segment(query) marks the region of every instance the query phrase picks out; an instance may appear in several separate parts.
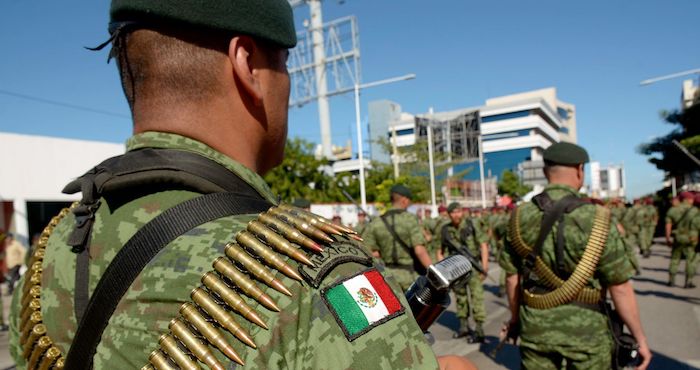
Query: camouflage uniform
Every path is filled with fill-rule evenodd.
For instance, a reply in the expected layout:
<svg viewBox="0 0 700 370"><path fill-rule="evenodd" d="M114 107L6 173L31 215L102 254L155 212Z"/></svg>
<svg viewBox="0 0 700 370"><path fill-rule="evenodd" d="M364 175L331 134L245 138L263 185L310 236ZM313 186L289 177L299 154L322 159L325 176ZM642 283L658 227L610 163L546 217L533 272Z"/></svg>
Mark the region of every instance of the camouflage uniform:
<svg viewBox="0 0 700 370"><path fill-rule="evenodd" d="M467 285L455 288L456 301L457 307L457 317L466 321L472 311L474 321L478 325L483 324L486 319L486 314L484 302L484 293L483 284L478 273L474 271ZM471 230L474 230L474 234L466 236L463 232L468 228L467 224L473 221L469 218L465 218L457 228L450 222L441 229L443 251L446 257L453 254L459 254L459 252L453 249L444 239L449 237L455 244L465 246L472 254L476 258L481 262L481 250L480 245L486 242L486 237L482 230L472 225Z"/></svg>
<svg viewBox="0 0 700 370"><path fill-rule="evenodd" d="M450 223L449 218L441 216L433 219L426 220L426 227L433 237L429 243L429 250L434 261L437 261L437 251L442 248L441 240L441 236L440 232L444 226Z"/></svg>
<svg viewBox="0 0 700 370"><path fill-rule="evenodd" d="M388 274L394 276L402 290L405 292L418 276L413 266L413 259L409 253L396 241L381 219L377 217L370 222L362 236L366 245L370 247L373 251L379 252L381 258L385 264ZM410 248L420 245L425 246L426 242L425 238L421 230L417 216L407 211L396 208L390 208L385 215L387 223L394 227L397 234L406 245Z"/></svg>
<svg viewBox="0 0 700 370"><path fill-rule="evenodd" d="M354 228L356 232L360 235L362 235L364 231L367 228L368 222L366 221L362 222L358 222L356 226Z"/></svg>
<svg viewBox="0 0 700 370"><path fill-rule="evenodd" d="M520 307L521 345L522 368L527 369L554 369L563 367L562 360L566 358L567 368L582 369L609 369L611 365L612 339L608 327L607 317L600 312L573 304L567 304L544 310L535 309L522 304ZM625 252L625 248L614 224L611 224L608 239L594 276L586 286L598 289L626 282L633 274L633 268ZM583 205L565 216L565 244L564 249L565 269L569 274L573 271L582 255L591 231L596 205ZM520 228L523 239L527 245L533 246L537 239L543 212L533 203L526 203L520 207ZM523 259L514 251L510 234L507 239L500 264L509 274L523 274ZM546 239L542 249L541 259L552 269L555 264L555 244L556 232L552 232ZM563 185L549 185L544 190L554 201L569 195L581 196L574 189ZM553 231L558 227L556 222Z"/></svg>
<svg viewBox="0 0 700 370"><path fill-rule="evenodd" d="M639 241L640 253L645 256L649 255L652 242L653 232L656 225L655 225L658 215L654 206L645 204L641 206L637 214L637 222L639 226L639 231L636 239Z"/></svg>
<svg viewBox="0 0 700 370"><path fill-rule="evenodd" d="M292 292L291 298L261 284L261 289L276 301L282 312L277 313L267 310L256 301L244 297L248 304L260 313L270 329L265 330L241 318L238 323L250 333L257 344L257 350L247 347L226 332L225 337L246 363L245 368L276 369L361 368L437 368L435 357L413 318L407 313L377 326L351 342L347 340L334 316L324 304L320 290L367 267L351 262L338 265L322 280L317 290L308 284L301 284L281 274L276 275ZM157 346L159 336L167 332L169 321L178 315L179 306L190 299L190 291L198 285L203 274L212 269L212 261L223 254L224 246L257 214L224 217L197 227L178 237L159 253L143 270L120 301L105 330L94 358L94 369L129 369L140 368L147 363L149 355ZM96 216L90 243L89 288L92 292L109 263L128 240L148 222L171 207L199 195L190 191L171 190L145 195L117 206L103 199ZM65 356L77 328L74 312L74 288L76 256L65 243L76 221L70 213L56 227L48 242L43 267L41 302L43 319L49 335ZM218 162L250 185L264 198L275 205L276 199L262 178L240 164L200 142L174 134L147 132L133 136L127 142L127 151L142 148L168 148L189 151ZM20 370L27 367L18 344L19 294L15 294L11 317L10 351ZM239 368L219 352L213 351L219 360L229 368ZM387 279L394 292L401 292L392 280ZM407 302L400 294L395 294L406 308ZM296 266L296 262L288 260L289 265Z"/></svg>
<svg viewBox="0 0 700 370"><path fill-rule="evenodd" d="M507 233L507 228L509 217L506 213L499 214L494 227L493 232L494 237L496 241L496 261L499 262L502 254ZM506 272L502 268L499 277L499 291L498 295L501 296L505 293L505 284Z"/></svg>
<svg viewBox="0 0 700 370"><path fill-rule="evenodd" d="M622 240L625 246L626 252L637 274L640 273L639 263L636 257L634 247L639 244L639 240L640 226L638 220L638 216L639 212L642 212L642 206L636 203L633 207L626 209L622 222L623 227L625 231L625 234Z"/></svg>
<svg viewBox="0 0 700 370"><path fill-rule="evenodd" d="M698 242L698 233L700 229L700 224L697 224L695 220L699 213L697 208L684 202L679 205L671 208L666 215L666 224L671 223L673 228L672 234L673 238L672 252L669 269L669 284L673 284L682 257L686 257L686 284L692 281L695 274L695 265L694 261L695 253L695 247Z"/></svg>

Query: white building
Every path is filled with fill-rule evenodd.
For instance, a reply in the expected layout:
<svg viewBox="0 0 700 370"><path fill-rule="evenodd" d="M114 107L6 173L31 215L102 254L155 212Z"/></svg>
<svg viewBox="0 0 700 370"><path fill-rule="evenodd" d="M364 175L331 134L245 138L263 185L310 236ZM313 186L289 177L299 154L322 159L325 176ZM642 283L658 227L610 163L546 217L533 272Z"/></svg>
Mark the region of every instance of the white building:
<svg viewBox="0 0 700 370"><path fill-rule="evenodd" d="M508 170L518 173L525 183L533 185L541 185L544 179L541 173L543 151L552 144L561 141L576 142L577 138L575 106L558 99L555 87L543 89L488 99L483 106L456 110L447 112L436 112L431 115L426 114L414 115L402 112L399 104L386 100L369 102L369 120L371 148L370 155L373 160L389 162L391 157L376 141L380 137L391 138L395 128L398 146L415 144L416 134L416 117L432 117L437 121L449 120L457 116L477 112L480 122L479 128L482 136L484 159L484 171L486 177L500 177L503 171ZM476 163L466 163L454 167L453 171L457 173L469 167L476 169ZM467 181L479 179L479 170L472 170L464 177Z"/></svg>
<svg viewBox="0 0 700 370"><path fill-rule="evenodd" d="M0 133L0 202L2 202L2 211L0 215L0 227L13 233L19 241L27 245L30 235L41 232L46 223L62 208L74 201L80 199L80 194L68 195L60 193L64 186L75 178L81 175L103 160L123 153L125 149L123 144L4 133Z"/></svg>
<svg viewBox="0 0 700 370"><path fill-rule="evenodd" d="M625 191L626 183L623 165L609 165L606 167L601 167L600 162L590 162L590 178L591 182L588 190L590 196L601 199L610 198L625 197Z"/></svg>

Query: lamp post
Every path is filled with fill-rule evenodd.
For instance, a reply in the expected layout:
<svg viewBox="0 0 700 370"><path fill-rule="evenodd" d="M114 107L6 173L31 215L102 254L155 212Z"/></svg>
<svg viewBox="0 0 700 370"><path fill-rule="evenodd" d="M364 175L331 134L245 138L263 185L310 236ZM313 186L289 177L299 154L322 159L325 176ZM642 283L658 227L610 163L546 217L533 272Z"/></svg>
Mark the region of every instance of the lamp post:
<svg viewBox="0 0 700 370"><path fill-rule="evenodd" d="M360 90L387 84L413 79L417 76L414 74L408 74L402 76L380 80L360 85L356 79L354 86L356 123L358 150L358 157L360 164L359 172L360 176L360 188L361 206L365 211L367 208L364 166L363 142L360 113Z"/></svg>

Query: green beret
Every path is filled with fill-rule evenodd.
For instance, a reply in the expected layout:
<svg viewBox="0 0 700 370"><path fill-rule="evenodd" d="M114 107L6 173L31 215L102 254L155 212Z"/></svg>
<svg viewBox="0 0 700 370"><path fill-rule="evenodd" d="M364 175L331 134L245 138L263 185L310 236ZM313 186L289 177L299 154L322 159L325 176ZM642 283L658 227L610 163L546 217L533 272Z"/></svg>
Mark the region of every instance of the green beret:
<svg viewBox="0 0 700 370"><path fill-rule="evenodd" d="M589 157L587 152L583 147L567 142L559 142L548 147L543 154L543 158L545 162L562 165L574 165L583 164L589 162Z"/></svg>
<svg viewBox="0 0 700 370"><path fill-rule="evenodd" d="M193 27L253 36L273 43L285 48L293 48L297 43L292 9L287 0L211 0L207 1L179 0L154 1L150 0L112 0L110 11L110 34L121 22L129 22L142 23L147 26L157 26L163 24L168 24L180 27Z"/></svg>
<svg viewBox="0 0 700 370"><path fill-rule="evenodd" d="M308 200L303 198L295 198L292 204L294 207L303 208L310 208L311 204L312 203Z"/></svg>
<svg viewBox="0 0 700 370"><path fill-rule="evenodd" d="M453 202L448 205L447 210L448 213L452 213L453 211L457 209L461 209L461 205L457 202Z"/></svg>
<svg viewBox="0 0 700 370"><path fill-rule="evenodd" d="M395 194L393 193L398 194L406 197L410 199L412 198L412 194L409 188L402 184L396 184L390 189L390 193Z"/></svg>

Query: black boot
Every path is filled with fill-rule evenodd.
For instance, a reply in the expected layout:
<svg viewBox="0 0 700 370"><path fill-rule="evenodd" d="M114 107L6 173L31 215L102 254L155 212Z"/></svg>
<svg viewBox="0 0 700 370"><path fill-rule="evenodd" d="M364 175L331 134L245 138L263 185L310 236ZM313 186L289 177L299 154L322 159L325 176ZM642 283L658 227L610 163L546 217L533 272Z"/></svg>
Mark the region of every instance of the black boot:
<svg viewBox="0 0 700 370"><path fill-rule="evenodd" d="M483 331L482 323L476 323L476 325L475 329L472 333L467 339L468 343L483 343L485 339L484 329Z"/></svg>
<svg viewBox="0 0 700 370"><path fill-rule="evenodd" d="M468 324L468 319L460 318L460 326L457 332L453 334L453 338L455 339L464 337L468 335L470 335L471 331Z"/></svg>
<svg viewBox="0 0 700 370"><path fill-rule="evenodd" d="M695 288L696 286L691 279L690 281L686 281L684 288L689 289Z"/></svg>
<svg viewBox="0 0 700 370"><path fill-rule="evenodd" d="M669 280L667 284L667 286L672 287L674 287L675 283L675 279L671 277L670 279L669 277Z"/></svg>

